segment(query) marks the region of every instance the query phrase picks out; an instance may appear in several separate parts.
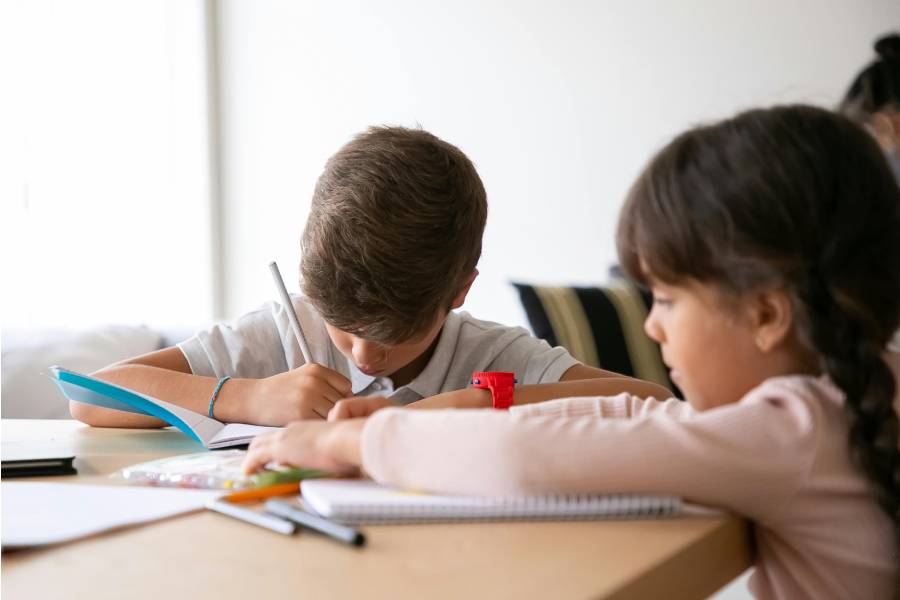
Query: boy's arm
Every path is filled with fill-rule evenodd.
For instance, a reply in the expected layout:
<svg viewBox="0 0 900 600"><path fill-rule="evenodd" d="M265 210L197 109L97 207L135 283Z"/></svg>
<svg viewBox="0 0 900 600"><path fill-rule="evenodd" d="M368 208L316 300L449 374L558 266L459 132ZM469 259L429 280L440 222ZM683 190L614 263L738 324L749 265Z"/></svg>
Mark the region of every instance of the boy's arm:
<svg viewBox="0 0 900 600"><path fill-rule="evenodd" d="M293 370L262 379L230 379L221 388L215 406L214 414L216 419L225 422L242 422L266 425L282 425L293 420L308 418L324 418L335 402L351 393L349 380L336 372L316 364L309 364ZM164 400L206 416L210 399L218 380L216 378L193 375L185 356L179 348L171 347L130 359L103 369L93 374L96 378ZM70 400L70 412L74 418L92 426L144 428L166 426L164 422L153 417L113 410Z"/></svg>
<svg viewBox="0 0 900 600"><path fill-rule="evenodd" d="M204 395L208 400L216 384L216 379L192 375L189 364L181 351L176 347L170 347L139 356L104 368L91 375L96 378L142 393L171 402L195 412L206 414L206 408L200 409L200 400ZM154 417L119 411L70 400L69 407L73 418L93 426L141 428L164 427L167 423Z"/></svg>
<svg viewBox="0 0 900 600"><path fill-rule="evenodd" d="M564 372L559 382L518 386L514 390L514 405L528 404L563 398L586 396L614 396L624 392L642 398L666 399L672 397L671 391L657 384L580 364L576 364ZM451 408L488 408L492 406L492 395L488 389L468 388L436 395L408 404L408 408L434 409ZM369 396L344 399L337 403L328 416L329 420L365 417L383 408L395 406L390 400L382 397Z"/></svg>
<svg viewBox="0 0 900 600"><path fill-rule="evenodd" d="M660 399L672 397L671 391L657 384L580 364L571 367L564 373L559 382L518 386L514 391L514 405L521 405L567 397L586 396L613 396L624 392L643 398L654 397ZM409 408L487 408L492 406L491 391L483 389L468 388L436 395L410 404Z"/></svg>

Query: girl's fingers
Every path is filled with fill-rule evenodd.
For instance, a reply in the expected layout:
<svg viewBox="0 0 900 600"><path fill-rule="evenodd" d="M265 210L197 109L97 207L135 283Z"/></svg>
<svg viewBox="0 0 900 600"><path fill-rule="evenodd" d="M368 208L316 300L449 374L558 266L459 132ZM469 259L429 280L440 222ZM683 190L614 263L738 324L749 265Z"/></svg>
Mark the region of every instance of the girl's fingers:
<svg viewBox="0 0 900 600"><path fill-rule="evenodd" d="M250 474L256 472L267 464L272 460L272 450L275 434L271 433L256 437L252 442L242 465L245 473Z"/></svg>
<svg viewBox="0 0 900 600"><path fill-rule="evenodd" d="M362 397L346 398L337 402L329 413L328 420L337 420L361 417L367 417L379 409L391 405L389 401L382 397L381 396Z"/></svg>

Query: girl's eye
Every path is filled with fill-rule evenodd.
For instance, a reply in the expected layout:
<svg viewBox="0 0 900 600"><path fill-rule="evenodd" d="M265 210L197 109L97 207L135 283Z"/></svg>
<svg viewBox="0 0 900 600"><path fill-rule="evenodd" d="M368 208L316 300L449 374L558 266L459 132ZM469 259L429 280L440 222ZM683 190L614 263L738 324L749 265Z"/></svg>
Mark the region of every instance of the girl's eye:
<svg viewBox="0 0 900 600"><path fill-rule="evenodd" d="M661 306L668 306L672 304L671 298L655 294L653 296L653 304Z"/></svg>

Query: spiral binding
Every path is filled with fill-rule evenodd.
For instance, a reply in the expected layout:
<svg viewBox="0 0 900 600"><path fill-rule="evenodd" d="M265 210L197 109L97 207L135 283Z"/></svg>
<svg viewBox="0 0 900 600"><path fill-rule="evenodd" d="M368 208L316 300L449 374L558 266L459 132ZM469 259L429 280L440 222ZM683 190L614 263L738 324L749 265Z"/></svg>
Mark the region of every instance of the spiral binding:
<svg viewBox="0 0 900 600"><path fill-rule="evenodd" d="M658 518L677 515L682 510L682 499L673 496L617 495L574 495L516 497L512 498L480 498L454 497L451 502L442 503L424 501L420 504L349 503L333 502L329 504L326 516L347 524L391 524L437 522L482 521L557 521Z"/></svg>

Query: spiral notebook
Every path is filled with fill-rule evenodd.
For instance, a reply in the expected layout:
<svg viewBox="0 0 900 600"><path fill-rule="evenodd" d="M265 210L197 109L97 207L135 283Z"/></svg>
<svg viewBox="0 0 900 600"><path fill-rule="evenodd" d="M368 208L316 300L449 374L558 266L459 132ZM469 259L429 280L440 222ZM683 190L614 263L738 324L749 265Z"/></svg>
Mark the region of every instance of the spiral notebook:
<svg viewBox="0 0 900 600"><path fill-rule="evenodd" d="M322 516L349 524L386 524L463 521L542 520L583 520L645 518L676 516L682 511L682 500L673 496L618 495L568 495L495 498L437 495L412 492L380 485L370 480L311 480L302 482L302 495L305 505Z"/></svg>

